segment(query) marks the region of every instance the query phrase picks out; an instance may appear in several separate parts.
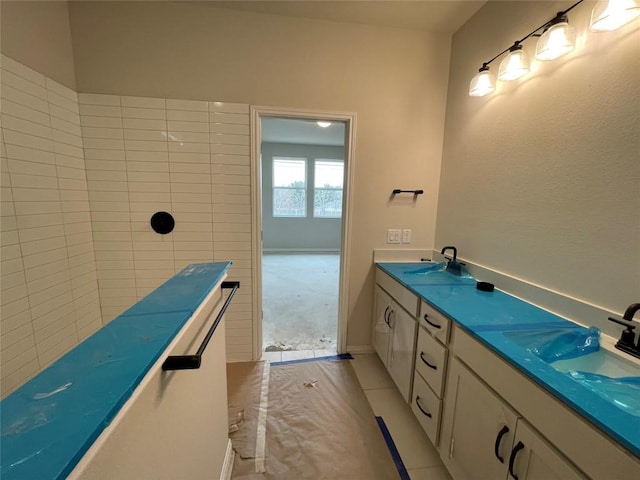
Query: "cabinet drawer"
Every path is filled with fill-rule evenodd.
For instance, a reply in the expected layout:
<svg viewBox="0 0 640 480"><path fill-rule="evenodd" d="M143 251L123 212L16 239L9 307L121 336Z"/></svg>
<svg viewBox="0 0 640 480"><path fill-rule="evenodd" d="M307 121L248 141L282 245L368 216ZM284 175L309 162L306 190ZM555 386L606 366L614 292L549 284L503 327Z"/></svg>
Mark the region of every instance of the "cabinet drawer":
<svg viewBox="0 0 640 480"><path fill-rule="evenodd" d="M376 268L376 283L382 287L387 292L406 310L414 317L416 317L418 309L418 297L387 274Z"/></svg>
<svg viewBox="0 0 640 480"><path fill-rule="evenodd" d="M438 397L442 398L442 389L445 373L447 353L447 349L434 339L423 327L419 328L418 339L416 349L415 368L429 385Z"/></svg>
<svg viewBox="0 0 640 480"><path fill-rule="evenodd" d="M441 313L436 310L424 301L422 299L420 307L420 314L419 319L420 325L426 328L438 340L445 345L449 342L450 320Z"/></svg>
<svg viewBox="0 0 640 480"><path fill-rule="evenodd" d="M438 446L441 408L441 400L434 394L426 383L418 373L414 377L413 392L411 406L413 412L421 426L433 444Z"/></svg>

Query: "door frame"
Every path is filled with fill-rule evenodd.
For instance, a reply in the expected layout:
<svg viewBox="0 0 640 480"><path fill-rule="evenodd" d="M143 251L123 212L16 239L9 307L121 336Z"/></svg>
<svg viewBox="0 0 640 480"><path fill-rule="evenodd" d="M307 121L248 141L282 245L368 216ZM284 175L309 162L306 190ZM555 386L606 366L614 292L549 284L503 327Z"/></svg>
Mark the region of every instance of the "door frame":
<svg viewBox="0 0 640 480"><path fill-rule="evenodd" d="M345 184L343 190L343 213L342 218L338 310L337 353L346 353L347 339L349 275L348 267L351 250L351 240L355 159L356 114L351 112L343 112L282 107L250 106L251 126L251 180L252 256L253 352L253 360L259 360L262 352L262 198L261 171L261 145L262 141L261 118L276 118L339 121L345 123Z"/></svg>

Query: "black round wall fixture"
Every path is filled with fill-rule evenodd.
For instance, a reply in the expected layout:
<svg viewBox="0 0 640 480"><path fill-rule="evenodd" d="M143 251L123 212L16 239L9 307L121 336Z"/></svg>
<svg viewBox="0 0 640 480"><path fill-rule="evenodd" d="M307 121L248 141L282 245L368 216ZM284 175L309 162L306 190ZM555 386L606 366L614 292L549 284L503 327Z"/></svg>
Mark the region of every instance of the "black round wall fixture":
<svg viewBox="0 0 640 480"><path fill-rule="evenodd" d="M168 234L174 229L175 225L175 221L172 215L167 212L161 211L153 214L150 221L151 226L156 233L163 234Z"/></svg>

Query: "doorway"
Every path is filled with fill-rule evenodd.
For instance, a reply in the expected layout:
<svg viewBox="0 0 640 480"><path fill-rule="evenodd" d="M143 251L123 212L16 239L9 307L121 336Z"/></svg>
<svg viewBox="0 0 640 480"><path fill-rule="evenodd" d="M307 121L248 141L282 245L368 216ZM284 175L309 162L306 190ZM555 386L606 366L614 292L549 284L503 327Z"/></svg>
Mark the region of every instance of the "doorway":
<svg viewBox="0 0 640 480"><path fill-rule="evenodd" d="M351 115L292 111L268 111L256 108L253 113L254 127L254 213L256 248L254 252L256 323L254 330L254 359L265 358L276 361L330 355L346 351L346 299L349 215L353 164L352 139L355 117Z"/></svg>

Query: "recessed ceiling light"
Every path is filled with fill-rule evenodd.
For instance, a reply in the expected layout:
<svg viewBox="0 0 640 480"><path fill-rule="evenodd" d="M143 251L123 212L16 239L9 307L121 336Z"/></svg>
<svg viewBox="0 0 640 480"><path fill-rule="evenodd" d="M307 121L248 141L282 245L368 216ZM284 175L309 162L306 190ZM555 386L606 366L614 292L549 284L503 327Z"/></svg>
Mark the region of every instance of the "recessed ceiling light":
<svg viewBox="0 0 640 480"><path fill-rule="evenodd" d="M323 128L326 128L330 126L331 124L331 122L323 121L319 121L318 120L317 125Z"/></svg>

